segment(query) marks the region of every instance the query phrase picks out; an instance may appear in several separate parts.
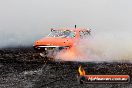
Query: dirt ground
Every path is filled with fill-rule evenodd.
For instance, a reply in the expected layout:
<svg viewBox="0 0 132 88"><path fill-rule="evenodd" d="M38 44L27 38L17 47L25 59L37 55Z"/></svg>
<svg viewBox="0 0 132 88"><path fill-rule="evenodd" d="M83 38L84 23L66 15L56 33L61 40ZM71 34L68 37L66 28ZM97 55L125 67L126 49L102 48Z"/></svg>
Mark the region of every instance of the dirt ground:
<svg viewBox="0 0 132 88"><path fill-rule="evenodd" d="M120 63L114 62L109 63L105 62L100 63L84 62L86 63L76 62L53 62L48 60L44 60L42 59L47 59L39 56L38 55L32 48L26 47L25 48L21 47L22 48L13 48L1 49L0 52L0 88L132 88L132 83L118 84L109 84L111 83L105 84L106 83L98 84L80 84L77 79L78 71L78 66L80 66L80 65L85 69L87 74L123 74L130 75L132 78L132 64L130 63Z"/></svg>

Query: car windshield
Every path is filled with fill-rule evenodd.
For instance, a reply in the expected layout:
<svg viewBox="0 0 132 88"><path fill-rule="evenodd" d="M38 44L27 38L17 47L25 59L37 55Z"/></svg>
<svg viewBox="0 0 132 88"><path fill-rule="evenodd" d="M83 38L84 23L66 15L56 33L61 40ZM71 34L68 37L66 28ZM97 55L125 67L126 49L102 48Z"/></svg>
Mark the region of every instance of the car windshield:
<svg viewBox="0 0 132 88"><path fill-rule="evenodd" d="M70 37L69 38L75 37L75 33L73 31L67 30L52 30L50 34L49 33L48 37L55 37L66 38Z"/></svg>

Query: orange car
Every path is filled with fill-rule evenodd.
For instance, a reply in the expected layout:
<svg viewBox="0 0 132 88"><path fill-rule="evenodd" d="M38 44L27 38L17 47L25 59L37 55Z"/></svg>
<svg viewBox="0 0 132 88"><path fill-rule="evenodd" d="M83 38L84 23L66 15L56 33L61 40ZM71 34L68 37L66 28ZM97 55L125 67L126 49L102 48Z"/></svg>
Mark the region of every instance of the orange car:
<svg viewBox="0 0 132 88"><path fill-rule="evenodd" d="M40 55L44 57L48 55L46 54L50 52L58 51L69 48L73 47L73 45L77 43L80 38L82 38L87 35L90 35L90 30L86 29L76 28L76 25L75 28L67 28L53 29L52 27L51 32L48 36L47 36L39 40L35 41L34 46L33 44L34 49L39 51L41 52Z"/></svg>

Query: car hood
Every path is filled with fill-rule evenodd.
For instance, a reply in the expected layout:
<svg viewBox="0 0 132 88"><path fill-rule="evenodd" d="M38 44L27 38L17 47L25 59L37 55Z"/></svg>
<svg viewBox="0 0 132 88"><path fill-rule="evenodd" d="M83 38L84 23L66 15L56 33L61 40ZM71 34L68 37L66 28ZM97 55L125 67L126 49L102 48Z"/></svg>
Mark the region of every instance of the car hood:
<svg viewBox="0 0 132 88"><path fill-rule="evenodd" d="M74 42L74 40L70 38L54 38L50 37L46 37L42 39L35 42L35 45L39 45L50 46L72 46Z"/></svg>

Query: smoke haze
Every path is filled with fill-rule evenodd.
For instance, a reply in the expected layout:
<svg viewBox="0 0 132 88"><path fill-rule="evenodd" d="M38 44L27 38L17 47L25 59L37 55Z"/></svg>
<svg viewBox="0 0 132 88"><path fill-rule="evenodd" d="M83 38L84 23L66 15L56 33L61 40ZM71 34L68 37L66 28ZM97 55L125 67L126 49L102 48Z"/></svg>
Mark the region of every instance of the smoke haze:
<svg viewBox="0 0 132 88"><path fill-rule="evenodd" d="M119 33L115 32L109 33L110 34L104 32L102 33L93 33L93 36L88 36L85 38L80 40L74 47L74 49L71 49L68 51L58 53L56 59L60 59L66 61L76 61L87 62L91 61L98 62L102 61L113 62L113 61L120 62L124 61L127 62L132 60L132 42L132 37L131 33L125 32L126 31L122 31Z"/></svg>
<svg viewBox="0 0 132 88"><path fill-rule="evenodd" d="M88 27L92 29L96 33L93 33L93 36L99 36L96 41L95 43L101 43L102 47L106 47L104 49L108 48L112 47L112 49L115 53L118 48L115 49L113 48L119 45L119 50L122 50L122 45L125 47L121 53L128 52L130 53L132 49L131 50L132 26L132 9L131 11L132 5L131 6L132 1L130 0L0 0L0 47L3 47L21 45L25 46L28 45L32 45L34 41L43 37L47 34L48 34L50 28L72 27L76 24L80 27ZM106 40L110 39L110 41L103 41L103 39ZM112 43L116 42L116 46ZM110 47L109 46L110 43Z"/></svg>
<svg viewBox="0 0 132 88"><path fill-rule="evenodd" d="M127 62L132 60L132 54L131 56L132 50L132 45L131 47L132 43L132 37L131 33L125 32L121 31L123 32L117 33L118 32L113 32L108 34L104 32L105 33L96 33L94 34L96 35L91 38L82 39L80 43L77 47L77 49L78 49L80 53L85 53L85 55L83 59L79 59L78 61L97 61L95 62L100 61L116 61L118 62L123 61Z"/></svg>

